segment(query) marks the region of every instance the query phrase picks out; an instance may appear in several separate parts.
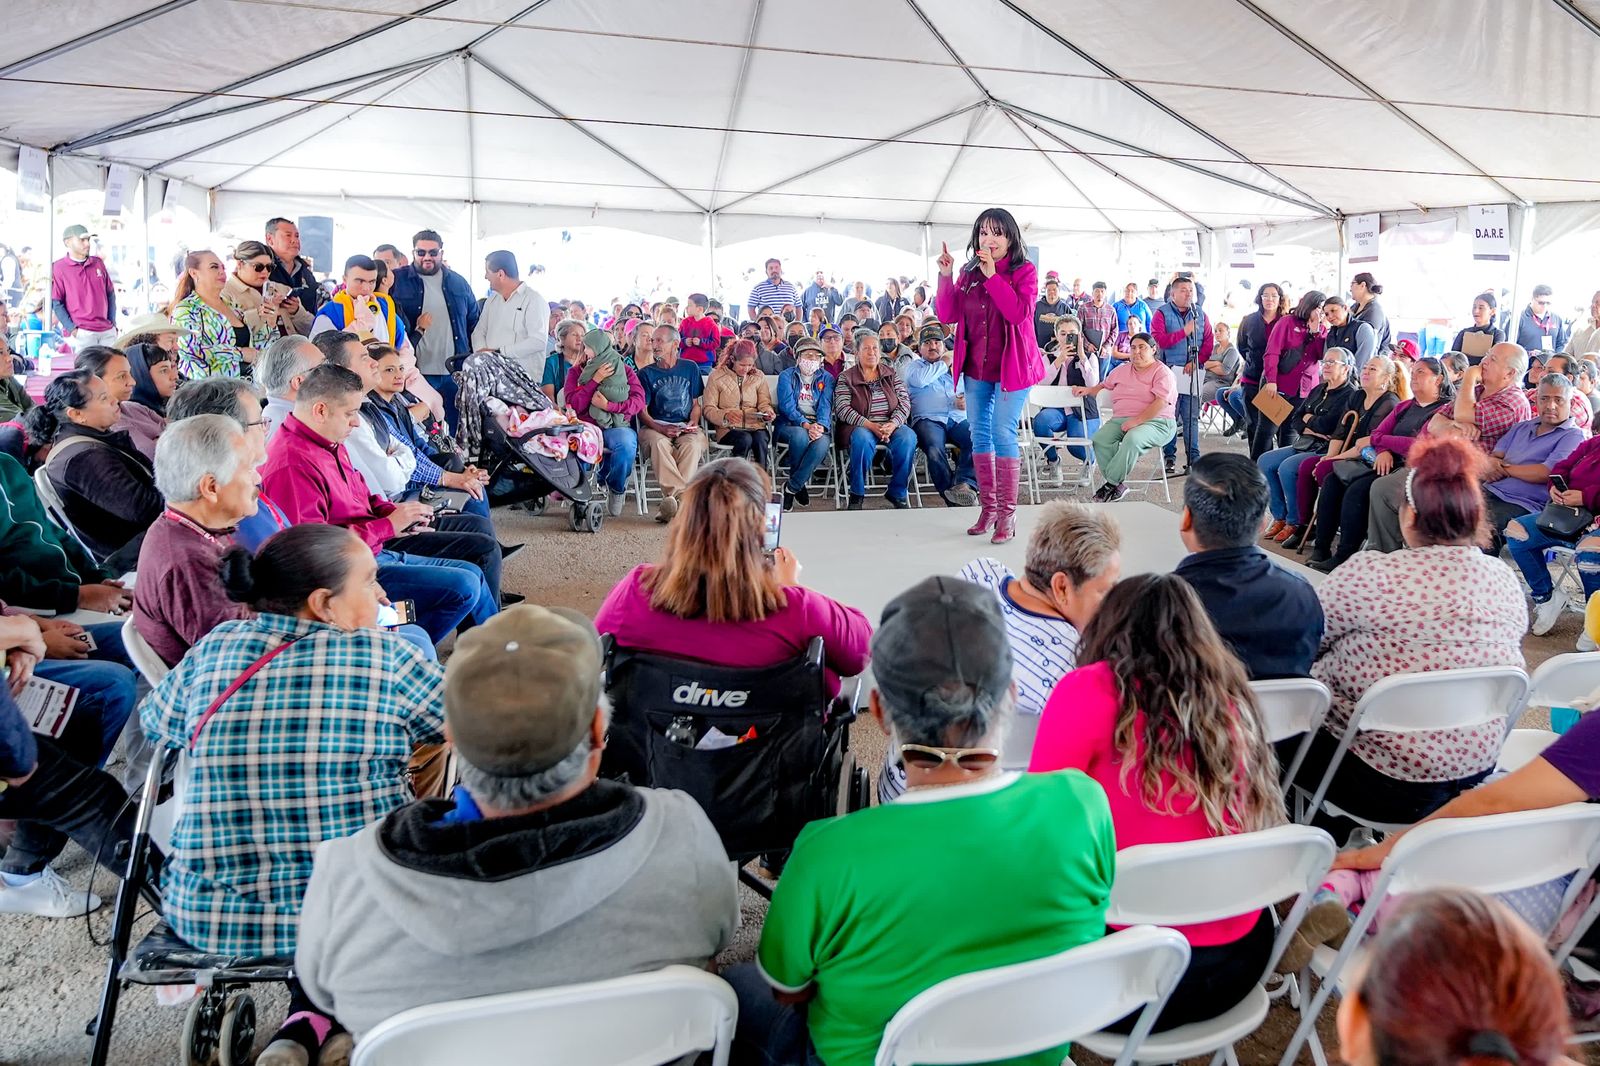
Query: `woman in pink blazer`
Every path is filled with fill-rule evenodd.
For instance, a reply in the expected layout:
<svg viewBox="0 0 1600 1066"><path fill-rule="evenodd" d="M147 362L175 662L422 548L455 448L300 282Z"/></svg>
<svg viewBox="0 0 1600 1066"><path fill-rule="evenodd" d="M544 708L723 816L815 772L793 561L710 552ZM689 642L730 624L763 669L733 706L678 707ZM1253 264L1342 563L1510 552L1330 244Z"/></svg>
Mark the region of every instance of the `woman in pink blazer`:
<svg viewBox="0 0 1600 1066"><path fill-rule="evenodd" d="M938 260L940 274L936 303L939 319L955 326L953 374L964 382L981 513L967 534L976 536L993 530L992 543L1001 544L1013 539L1021 460L1016 434L1029 389L1043 379L1045 370L1034 332L1033 315L1038 289L1036 270L1028 258L1016 219L1005 209L989 208L977 217L966 249L972 257L956 277L953 257L945 244Z"/></svg>

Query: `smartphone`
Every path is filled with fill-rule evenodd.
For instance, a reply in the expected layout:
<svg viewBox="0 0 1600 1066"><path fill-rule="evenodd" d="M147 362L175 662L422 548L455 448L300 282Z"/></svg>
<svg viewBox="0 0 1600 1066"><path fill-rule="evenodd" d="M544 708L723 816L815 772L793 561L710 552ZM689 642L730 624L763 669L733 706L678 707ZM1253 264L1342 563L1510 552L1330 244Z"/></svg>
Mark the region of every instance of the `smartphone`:
<svg viewBox="0 0 1600 1066"><path fill-rule="evenodd" d="M279 299L289 296L292 291L288 285L269 280L263 283L263 298L268 301Z"/></svg>
<svg viewBox="0 0 1600 1066"><path fill-rule="evenodd" d="M379 605L377 623L380 627L392 629L399 626L413 624L416 614L414 600L402 600Z"/></svg>
<svg viewBox="0 0 1600 1066"><path fill-rule="evenodd" d="M1552 487L1558 492L1564 493L1569 491L1569 486L1567 481L1564 476L1558 475L1551 475L1549 480Z"/></svg>
<svg viewBox="0 0 1600 1066"><path fill-rule="evenodd" d="M766 504L763 551L770 558L780 545L783 514L783 499L781 494L774 494Z"/></svg>

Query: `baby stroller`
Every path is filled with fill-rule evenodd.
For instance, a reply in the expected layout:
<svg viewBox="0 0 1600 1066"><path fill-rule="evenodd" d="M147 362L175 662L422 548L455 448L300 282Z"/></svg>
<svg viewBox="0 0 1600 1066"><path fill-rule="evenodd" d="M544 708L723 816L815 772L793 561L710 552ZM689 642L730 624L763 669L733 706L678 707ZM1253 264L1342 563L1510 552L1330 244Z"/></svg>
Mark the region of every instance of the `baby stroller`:
<svg viewBox="0 0 1600 1066"><path fill-rule="evenodd" d="M584 426L558 425L513 436L507 434L491 410L491 400L530 414L554 410L554 406L515 360L496 352L478 352L449 360L458 381L459 442L468 456L488 469L491 504L520 502L534 515L542 515L551 494L569 502L568 520L573 531L599 532L606 516L605 500L596 479L598 463L585 463L577 457L577 434L584 432ZM550 447L549 438L566 438L563 447Z"/></svg>
<svg viewBox="0 0 1600 1066"><path fill-rule="evenodd" d="M258 983L283 983L292 976L292 957L243 957L206 954L185 943L161 920L139 944L132 946L132 935L141 900L160 912L158 841L169 835L179 800L161 796L163 779L181 777L170 772L181 754L168 748L153 754L138 805L134 833L124 875L116 895L110 946L111 954L97 1015L86 1027L93 1039L90 1066L106 1065L119 996L128 986L195 985L201 989L188 1006L182 1032L179 1062L183 1066L242 1066L250 1061L256 1034L256 1008L245 986Z"/></svg>

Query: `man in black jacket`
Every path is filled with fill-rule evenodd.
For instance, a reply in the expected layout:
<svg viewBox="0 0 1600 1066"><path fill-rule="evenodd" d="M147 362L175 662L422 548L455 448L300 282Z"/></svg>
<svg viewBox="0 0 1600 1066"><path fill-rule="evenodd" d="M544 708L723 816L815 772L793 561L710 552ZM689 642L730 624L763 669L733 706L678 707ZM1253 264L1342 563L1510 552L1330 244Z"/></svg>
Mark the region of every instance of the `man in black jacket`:
<svg viewBox="0 0 1600 1066"><path fill-rule="evenodd" d="M1304 578L1279 565L1255 543L1264 526L1268 502L1268 485L1259 468L1243 455L1214 452L1196 459L1185 482L1180 534L1190 553L1174 571L1194 588L1218 630L1240 659L1252 680L1309 676L1324 630L1324 614L1315 590Z"/></svg>
<svg viewBox="0 0 1600 1066"><path fill-rule="evenodd" d="M300 256L301 243L299 230L295 223L286 218L274 217L265 224L264 241L273 252L273 262L268 281L289 286L292 291L281 308L288 315L293 331L307 336L322 300L322 291L309 262Z"/></svg>

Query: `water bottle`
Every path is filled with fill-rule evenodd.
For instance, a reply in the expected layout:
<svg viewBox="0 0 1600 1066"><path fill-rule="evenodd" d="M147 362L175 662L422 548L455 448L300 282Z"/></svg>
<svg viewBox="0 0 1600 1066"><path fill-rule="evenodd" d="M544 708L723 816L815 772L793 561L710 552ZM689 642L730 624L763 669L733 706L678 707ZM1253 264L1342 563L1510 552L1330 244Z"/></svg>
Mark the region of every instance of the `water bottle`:
<svg viewBox="0 0 1600 1066"><path fill-rule="evenodd" d="M694 719L690 716L677 716L671 722L665 733L665 737L669 742L691 748L695 746L697 738L695 734Z"/></svg>

